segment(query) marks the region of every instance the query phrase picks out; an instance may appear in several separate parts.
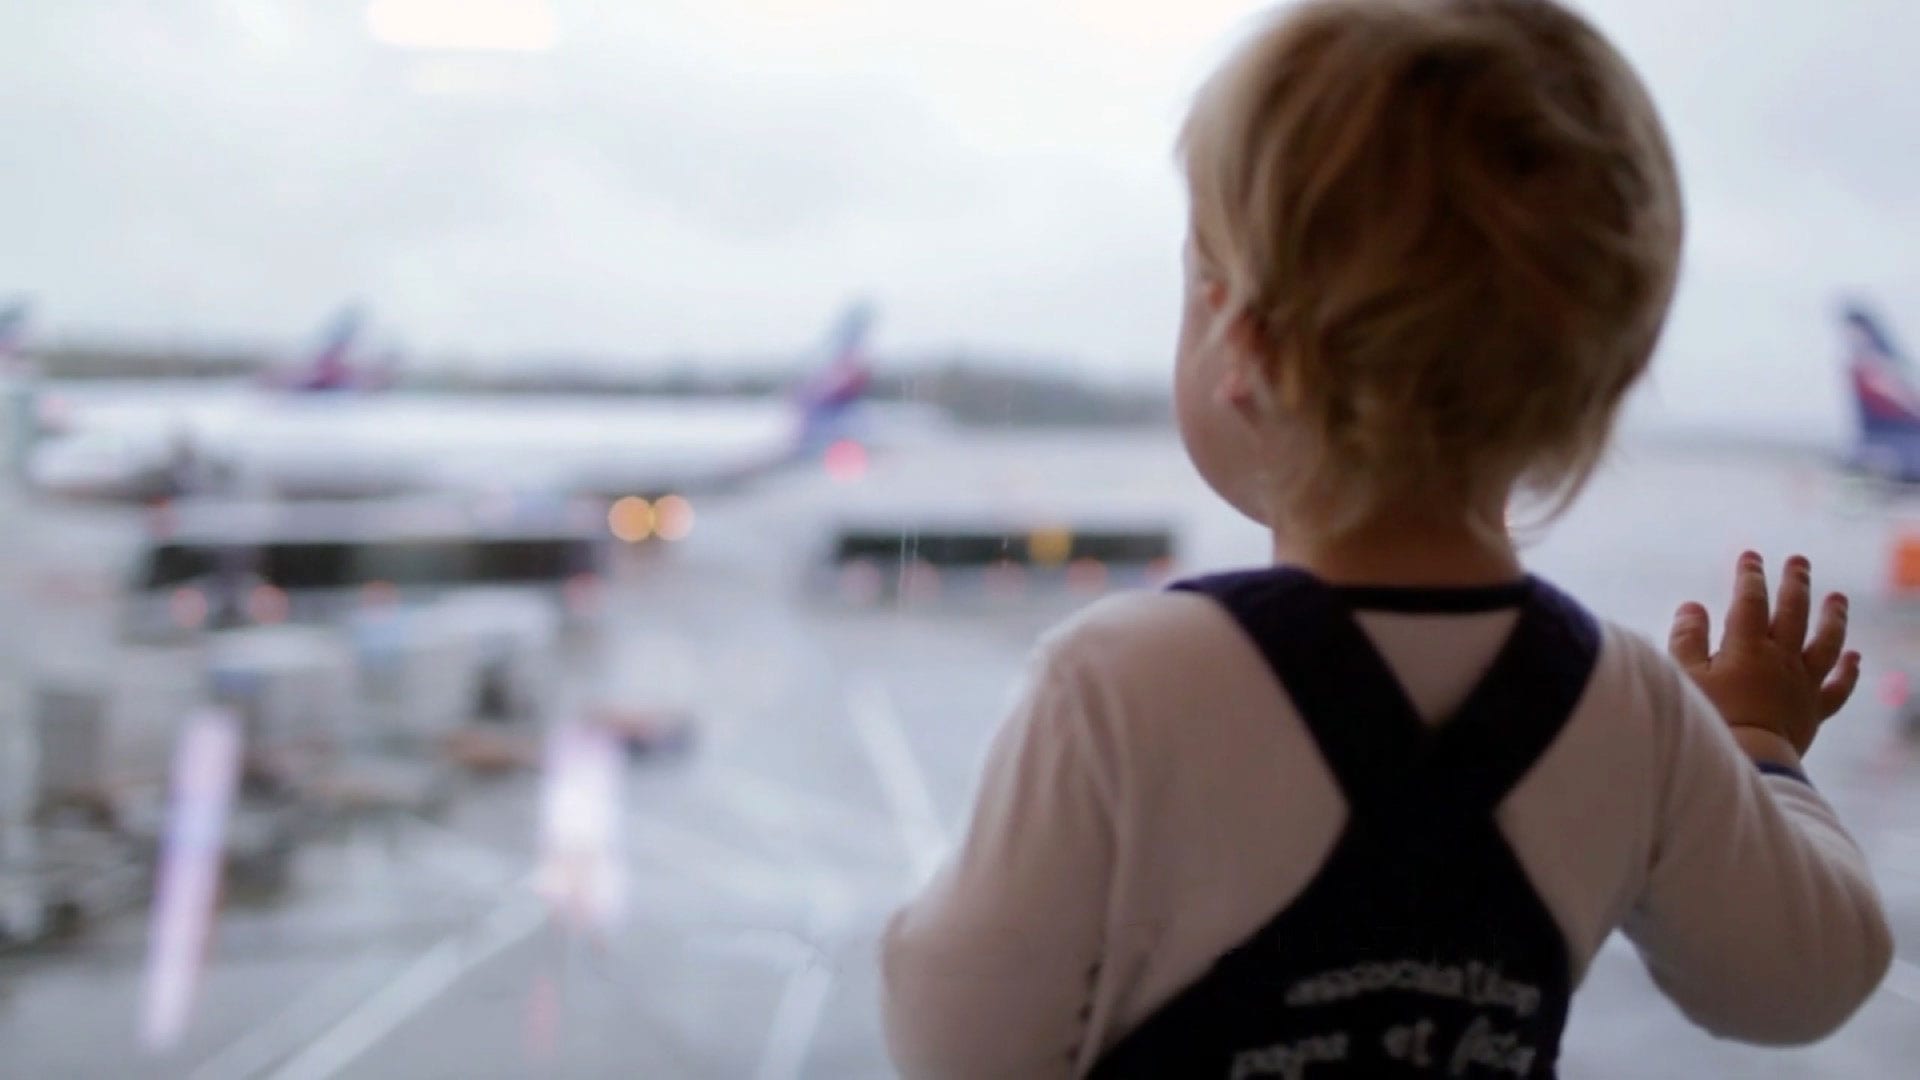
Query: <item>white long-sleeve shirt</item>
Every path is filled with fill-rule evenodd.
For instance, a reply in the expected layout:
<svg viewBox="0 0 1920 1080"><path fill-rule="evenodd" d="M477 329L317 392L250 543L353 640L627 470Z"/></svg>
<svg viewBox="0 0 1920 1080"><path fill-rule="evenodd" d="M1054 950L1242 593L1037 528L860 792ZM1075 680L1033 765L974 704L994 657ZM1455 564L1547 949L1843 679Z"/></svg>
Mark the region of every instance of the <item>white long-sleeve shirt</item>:
<svg viewBox="0 0 1920 1080"><path fill-rule="evenodd" d="M994 740L965 839L923 893L890 921L882 942L884 1028L896 1066L908 1077L1046 1077L1084 1074L1104 1051L1281 911L1315 877L1345 824L1346 806L1311 737L1252 641L1212 599L1182 592L1110 598L1048 636L1037 651L1019 702ZM1761 774L1741 753L1712 706L1663 653L1632 633L1603 622L1603 646L1584 698L1558 739L1496 812L1499 825L1566 938L1578 979L1612 930L1623 927L1663 991L1696 1023L1721 1036L1770 1045L1812 1042L1839 1027L1878 985L1892 958L1892 936L1864 858L1818 791L1799 778ZM1459 615L1359 611L1359 621L1428 723L1444 721L1487 671L1517 618L1510 610Z"/></svg>

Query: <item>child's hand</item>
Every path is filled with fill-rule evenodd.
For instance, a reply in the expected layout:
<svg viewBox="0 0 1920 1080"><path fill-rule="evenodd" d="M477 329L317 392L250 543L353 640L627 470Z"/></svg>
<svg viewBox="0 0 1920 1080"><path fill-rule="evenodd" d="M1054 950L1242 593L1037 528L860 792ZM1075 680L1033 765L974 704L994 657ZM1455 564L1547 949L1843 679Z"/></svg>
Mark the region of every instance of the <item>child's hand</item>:
<svg viewBox="0 0 1920 1080"><path fill-rule="evenodd" d="M1719 653L1709 654L1710 613L1699 603L1685 603L1676 614L1669 645L1671 655L1707 695L1737 736L1767 734L1784 739L1798 755L1806 753L1822 724L1846 703L1860 680L1860 654L1844 651L1849 601L1840 593L1826 597L1812 641L1807 640L1810 609L1810 562L1799 555L1788 560L1775 609L1770 618L1767 580L1760 555L1748 553L1739 560L1734 592ZM1742 737L1741 742L1753 754L1755 742ZM1757 742L1762 746L1773 740L1762 737Z"/></svg>

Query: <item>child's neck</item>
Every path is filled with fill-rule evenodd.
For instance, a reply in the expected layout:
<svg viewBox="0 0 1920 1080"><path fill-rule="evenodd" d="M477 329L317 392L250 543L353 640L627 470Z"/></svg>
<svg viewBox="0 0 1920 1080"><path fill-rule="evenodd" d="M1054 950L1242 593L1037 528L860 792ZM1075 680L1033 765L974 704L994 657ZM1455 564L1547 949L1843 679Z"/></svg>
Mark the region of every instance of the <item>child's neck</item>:
<svg viewBox="0 0 1920 1080"><path fill-rule="evenodd" d="M1525 574L1516 549L1504 534L1475 529L1456 515L1393 515L1377 518L1333 540L1321 542L1280 529L1274 531L1274 561L1299 567L1332 584L1370 586L1460 587L1512 583Z"/></svg>

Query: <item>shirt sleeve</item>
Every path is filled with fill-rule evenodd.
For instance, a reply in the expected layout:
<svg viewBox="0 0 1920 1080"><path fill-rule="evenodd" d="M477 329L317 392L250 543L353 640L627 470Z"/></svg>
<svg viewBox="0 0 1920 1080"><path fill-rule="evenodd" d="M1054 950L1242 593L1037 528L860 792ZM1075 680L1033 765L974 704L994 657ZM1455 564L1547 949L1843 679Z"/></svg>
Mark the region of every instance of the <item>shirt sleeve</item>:
<svg viewBox="0 0 1920 1080"><path fill-rule="evenodd" d="M1081 1046L1101 954L1113 854L1108 788L1087 749L1088 699L1057 659L1042 658L992 745L965 838L922 893L891 919L882 937L882 1013L889 1050L901 1075L911 1078L1070 1077Z"/></svg>
<svg viewBox="0 0 1920 1080"><path fill-rule="evenodd" d="M1875 990L1892 961L1892 933L1865 858L1826 801L1804 778L1779 771L1764 773L1742 753L1710 702L1682 673L1671 671L1677 722L1665 725L1655 851L1644 891L1624 927L1658 986L1690 1019L1716 1035L1759 1044L1794 1045L1817 1041L1839 1028Z"/></svg>

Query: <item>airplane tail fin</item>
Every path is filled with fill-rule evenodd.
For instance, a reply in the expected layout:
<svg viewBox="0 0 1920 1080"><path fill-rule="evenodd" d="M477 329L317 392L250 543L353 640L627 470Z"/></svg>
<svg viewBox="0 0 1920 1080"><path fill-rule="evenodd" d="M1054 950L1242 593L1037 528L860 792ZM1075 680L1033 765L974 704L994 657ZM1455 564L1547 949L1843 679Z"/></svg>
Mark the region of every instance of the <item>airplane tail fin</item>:
<svg viewBox="0 0 1920 1080"><path fill-rule="evenodd" d="M795 388L794 401L802 416L803 438L808 445L818 445L831 440L841 420L861 399L871 382L872 375L867 348L868 336L876 315L874 305L863 300L851 304L836 320L826 340L824 362Z"/></svg>
<svg viewBox="0 0 1920 1080"><path fill-rule="evenodd" d="M1847 341L1847 360L1863 445L1870 447L1877 443L1920 436L1920 389L1916 389L1912 369L1878 319L1866 307L1853 303L1842 312Z"/></svg>
<svg viewBox="0 0 1920 1080"><path fill-rule="evenodd" d="M365 322L364 312L357 306L348 306L335 315L325 326L308 356L270 380L276 388L296 393L313 393L354 389L360 385L359 374L352 362L353 351Z"/></svg>

